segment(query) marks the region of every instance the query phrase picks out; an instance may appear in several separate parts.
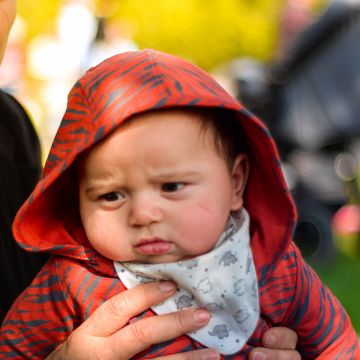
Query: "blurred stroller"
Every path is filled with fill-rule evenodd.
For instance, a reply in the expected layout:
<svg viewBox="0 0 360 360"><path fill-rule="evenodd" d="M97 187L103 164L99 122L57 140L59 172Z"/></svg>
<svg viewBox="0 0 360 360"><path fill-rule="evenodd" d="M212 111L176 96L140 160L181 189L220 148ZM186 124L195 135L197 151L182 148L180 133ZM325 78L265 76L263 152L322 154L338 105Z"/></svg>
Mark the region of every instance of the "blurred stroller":
<svg viewBox="0 0 360 360"><path fill-rule="evenodd" d="M278 144L283 162L284 172L297 204L299 217L294 237L308 261L315 266L324 267L330 264L336 253L331 226L331 220L335 212L346 203L360 201L353 196L349 196L349 187L359 179L360 148L360 1L342 1L333 2L317 21L305 30L297 39L292 49L283 61L265 66L253 59L239 59L230 64L230 73L236 85L237 98L256 114L265 120ZM353 184L352 194L357 191Z"/></svg>

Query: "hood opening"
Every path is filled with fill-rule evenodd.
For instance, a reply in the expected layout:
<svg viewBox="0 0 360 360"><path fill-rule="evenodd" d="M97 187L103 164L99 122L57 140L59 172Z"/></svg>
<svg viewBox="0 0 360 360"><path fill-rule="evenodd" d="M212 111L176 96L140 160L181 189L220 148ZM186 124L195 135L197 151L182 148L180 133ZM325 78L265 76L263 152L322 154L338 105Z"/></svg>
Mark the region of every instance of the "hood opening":
<svg viewBox="0 0 360 360"><path fill-rule="evenodd" d="M261 264L275 265L290 242L296 218L295 208L283 176L277 151L270 134L262 122L246 110L207 74L197 67L174 56L154 51L145 50L116 55L88 71L75 85L69 95L68 106L50 152L43 176L31 196L18 213L13 226L14 235L20 245L30 251L46 251L79 259L87 259L95 254L87 240L81 225L78 207L77 183L73 163L78 155L105 137L132 115L150 110L178 107L211 107L224 108L235 112L243 130L243 135L239 140L247 143L250 166L250 173L244 196L244 203L250 215L252 236L251 243L256 259ZM133 84L134 90L129 91L129 83Z"/></svg>

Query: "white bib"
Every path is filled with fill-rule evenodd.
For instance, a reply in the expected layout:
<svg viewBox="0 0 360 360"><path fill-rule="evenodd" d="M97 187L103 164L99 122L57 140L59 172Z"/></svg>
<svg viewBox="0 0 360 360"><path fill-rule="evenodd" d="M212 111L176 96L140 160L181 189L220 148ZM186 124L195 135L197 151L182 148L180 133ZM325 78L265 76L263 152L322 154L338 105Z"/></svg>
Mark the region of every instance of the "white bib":
<svg viewBox="0 0 360 360"><path fill-rule="evenodd" d="M209 252L200 256L178 262L158 264L144 264L124 262L114 262L115 268L120 279L127 288L133 288L142 283L163 280L173 280L178 286L178 290L170 299L151 308L158 314L170 313L188 307L206 307L211 313L211 319L206 326L187 335L206 346L217 349L221 354L228 355L233 354L241 350L254 331L259 318L259 299L256 273L249 241L249 217L245 209L230 217L225 230L215 247Z"/></svg>

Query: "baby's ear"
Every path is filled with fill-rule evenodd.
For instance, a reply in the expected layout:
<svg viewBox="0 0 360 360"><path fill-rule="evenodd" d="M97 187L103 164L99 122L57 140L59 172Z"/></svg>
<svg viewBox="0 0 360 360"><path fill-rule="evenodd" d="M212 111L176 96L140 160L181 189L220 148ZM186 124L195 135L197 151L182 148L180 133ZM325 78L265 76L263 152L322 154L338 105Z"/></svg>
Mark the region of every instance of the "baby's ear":
<svg viewBox="0 0 360 360"><path fill-rule="evenodd" d="M240 209L243 205L243 198L244 192L248 177L249 171L249 161L247 155L241 152L236 158L233 165L231 176L232 176L233 190L231 209L232 211L236 211Z"/></svg>

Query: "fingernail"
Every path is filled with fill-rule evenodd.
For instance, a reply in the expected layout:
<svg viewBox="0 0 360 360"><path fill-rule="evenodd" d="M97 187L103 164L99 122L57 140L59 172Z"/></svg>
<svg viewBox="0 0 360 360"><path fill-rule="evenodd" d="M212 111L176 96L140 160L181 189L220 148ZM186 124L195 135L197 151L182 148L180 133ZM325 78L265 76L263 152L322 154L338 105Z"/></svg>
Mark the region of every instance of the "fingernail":
<svg viewBox="0 0 360 360"><path fill-rule="evenodd" d="M176 286L173 282L167 281L162 281L161 283L160 281L159 287L162 292L167 293L175 292L176 290Z"/></svg>
<svg viewBox="0 0 360 360"><path fill-rule="evenodd" d="M207 310L201 309L198 310L194 312L194 316L196 320L199 324L207 323L210 318L210 314Z"/></svg>
<svg viewBox="0 0 360 360"><path fill-rule="evenodd" d="M271 346L275 345L276 341L276 336L272 334L267 335L269 336L265 336L264 340L262 341L264 341L264 345L271 347Z"/></svg>
<svg viewBox="0 0 360 360"><path fill-rule="evenodd" d="M208 350L201 351L201 358L200 356L199 360L220 360L220 355L216 350L210 349L206 349Z"/></svg>
<svg viewBox="0 0 360 360"><path fill-rule="evenodd" d="M255 360L266 360L266 355L264 353L260 352L255 352L253 358Z"/></svg>

